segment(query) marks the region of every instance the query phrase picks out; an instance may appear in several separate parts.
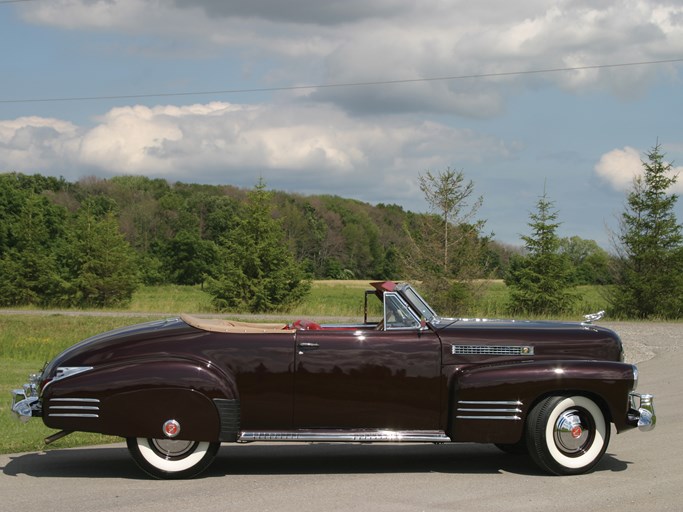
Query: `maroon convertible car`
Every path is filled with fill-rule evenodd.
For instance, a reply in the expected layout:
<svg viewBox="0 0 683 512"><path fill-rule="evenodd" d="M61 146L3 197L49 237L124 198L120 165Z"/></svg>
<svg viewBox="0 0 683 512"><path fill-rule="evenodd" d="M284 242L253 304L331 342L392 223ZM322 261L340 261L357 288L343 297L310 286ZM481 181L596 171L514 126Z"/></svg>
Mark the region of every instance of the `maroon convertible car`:
<svg viewBox="0 0 683 512"><path fill-rule="evenodd" d="M144 471L158 478L185 478L197 475L210 464L222 442L288 441L307 442L464 442L493 443L507 452L526 452L543 470L555 474L579 474L593 469L606 451L613 423L617 432L653 429L656 421L652 395L635 393L639 373L634 365L623 362L623 345L615 332L592 324L589 316L583 323L566 323L443 318L438 315L408 283L379 282L365 294L366 314L362 324L324 325L302 319L287 325L250 323L187 316L142 324L104 333L75 344L54 358L20 390L14 390L12 410L23 419L39 416L48 427L60 430L45 440L49 443L76 430L123 436L134 459ZM368 322L368 299L381 299L383 316L379 321Z"/></svg>

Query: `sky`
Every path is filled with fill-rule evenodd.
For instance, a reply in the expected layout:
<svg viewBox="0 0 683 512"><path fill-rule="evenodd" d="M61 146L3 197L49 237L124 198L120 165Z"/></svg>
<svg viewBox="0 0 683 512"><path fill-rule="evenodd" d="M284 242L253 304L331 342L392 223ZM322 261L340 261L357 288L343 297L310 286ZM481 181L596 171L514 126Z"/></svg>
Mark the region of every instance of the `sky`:
<svg viewBox="0 0 683 512"><path fill-rule="evenodd" d="M529 215L544 192L558 213L558 235L593 239L608 250L634 177L641 172L646 155L657 143L676 173L683 169L683 1L631 0L419 0L287 0L0 0L0 172L41 173L74 181L90 176L140 175L190 183L227 184L251 188L262 178L268 188L302 194L331 194L375 204L397 204L412 212L429 211L418 183L418 175L456 169L474 183L474 195L484 197L477 217L486 221L485 232L504 244L522 245L521 236L529 234ZM683 193L683 174L671 192ZM683 202L675 212L683 220Z"/></svg>

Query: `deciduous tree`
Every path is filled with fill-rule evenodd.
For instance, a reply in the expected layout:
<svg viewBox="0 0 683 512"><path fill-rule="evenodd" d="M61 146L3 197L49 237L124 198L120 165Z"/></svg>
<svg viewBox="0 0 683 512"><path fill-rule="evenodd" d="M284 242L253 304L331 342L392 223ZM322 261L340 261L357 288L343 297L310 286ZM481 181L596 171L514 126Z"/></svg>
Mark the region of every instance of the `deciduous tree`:
<svg viewBox="0 0 683 512"><path fill-rule="evenodd" d="M442 311L463 313L476 292L475 280L487 277L487 269L482 265L485 242L481 235L485 221L474 220L483 202L483 197L473 198L474 183L465 179L464 172L448 169L435 173L427 170L424 175L418 175L418 182L430 209L430 215L411 219L416 222L408 230L413 243L409 256L412 260L406 267L416 273L414 277L423 281L424 290L433 304Z"/></svg>

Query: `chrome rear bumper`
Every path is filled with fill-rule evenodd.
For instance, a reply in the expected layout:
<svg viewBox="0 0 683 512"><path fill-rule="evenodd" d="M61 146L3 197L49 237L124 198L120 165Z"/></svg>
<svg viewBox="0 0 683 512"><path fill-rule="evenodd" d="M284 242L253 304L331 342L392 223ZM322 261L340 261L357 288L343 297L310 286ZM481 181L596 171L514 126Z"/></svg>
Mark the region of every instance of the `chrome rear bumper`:
<svg viewBox="0 0 683 512"><path fill-rule="evenodd" d="M16 389L11 392L12 398L12 403L11 410L21 421L26 422L32 417L42 417L42 405L39 399L38 386L40 378L40 374L34 374L30 376L30 382L23 385L22 389Z"/></svg>

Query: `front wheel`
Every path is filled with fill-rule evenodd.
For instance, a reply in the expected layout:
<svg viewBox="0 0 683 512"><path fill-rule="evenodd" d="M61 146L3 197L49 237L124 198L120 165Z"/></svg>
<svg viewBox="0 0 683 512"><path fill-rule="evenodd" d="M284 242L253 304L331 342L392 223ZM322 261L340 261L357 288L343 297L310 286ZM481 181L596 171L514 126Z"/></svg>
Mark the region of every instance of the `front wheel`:
<svg viewBox="0 0 683 512"><path fill-rule="evenodd" d="M584 396L551 396L538 403L530 412L527 419L526 439L529 453L534 461L543 469L551 473L559 475L581 474L590 470L597 464L607 449L610 435L610 425L606 420L601 408L592 400Z"/></svg>
<svg viewBox="0 0 683 512"><path fill-rule="evenodd" d="M147 473L155 478L168 479L192 478L202 472L210 465L220 446L220 442L203 442L169 439L127 438L127 446L135 462Z"/></svg>

